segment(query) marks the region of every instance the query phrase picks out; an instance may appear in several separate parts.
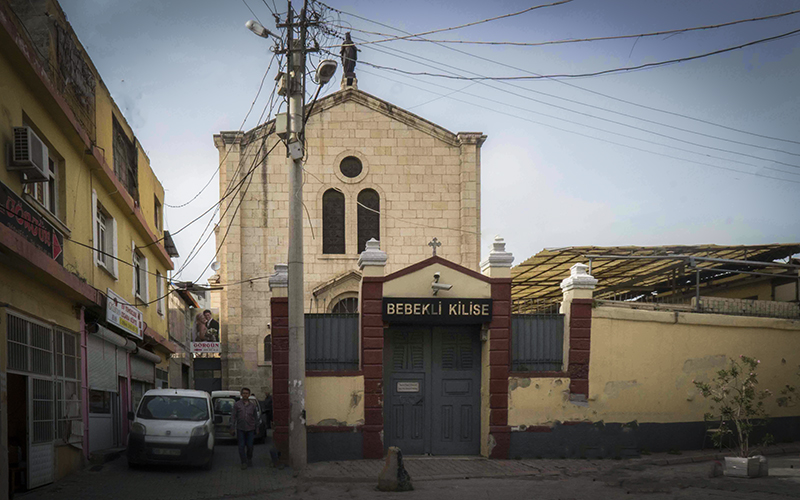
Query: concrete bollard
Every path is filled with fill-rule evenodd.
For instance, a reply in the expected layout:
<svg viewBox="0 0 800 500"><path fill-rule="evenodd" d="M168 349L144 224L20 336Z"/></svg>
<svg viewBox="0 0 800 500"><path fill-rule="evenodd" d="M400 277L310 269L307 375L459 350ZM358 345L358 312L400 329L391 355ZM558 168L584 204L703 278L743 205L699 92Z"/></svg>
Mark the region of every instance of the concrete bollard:
<svg viewBox="0 0 800 500"><path fill-rule="evenodd" d="M390 447L385 458L385 465L379 476L378 487L379 491L395 491L397 492L413 490L413 486L411 481L411 477L405 469L403 463L401 450L397 447Z"/></svg>

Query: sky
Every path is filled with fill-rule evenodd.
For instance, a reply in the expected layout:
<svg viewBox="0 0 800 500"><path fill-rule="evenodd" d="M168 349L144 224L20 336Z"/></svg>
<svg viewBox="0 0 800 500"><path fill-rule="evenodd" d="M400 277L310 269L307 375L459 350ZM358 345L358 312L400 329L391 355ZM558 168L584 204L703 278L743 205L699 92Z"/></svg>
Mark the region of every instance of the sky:
<svg viewBox="0 0 800 500"><path fill-rule="evenodd" d="M495 235L501 235L518 264L544 248L574 246L792 243L800 240L800 36L795 35L704 58L650 69L592 77L476 81L416 75L372 67L366 63L411 72L497 77L587 73L703 54L800 29L800 15L685 33L617 40L535 46L448 44L401 40L362 46L356 70L359 88L453 131L479 131L489 136L482 149L482 249L484 258ZM269 8L286 13L286 3L274 0L60 0L64 11L147 154L165 189L167 205L180 205L192 199L215 173L220 161L212 135L241 127L271 56L270 43L247 30L244 23L255 16L269 29L277 33ZM427 35L434 40L533 42L638 34L717 24L799 10L800 1L696 0L576 0L465 28ZM391 2L328 0L330 6L345 13L328 15L329 27L342 32L348 27L387 34L417 33L457 26L552 2L452 0ZM219 200L217 178L187 207L165 210L165 227L174 233ZM213 237L176 279L206 282L215 250ZM208 222L207 217L175 234L180 268ZM263 91L243 129L252 129L268 100L269 89ZM353 31L354 40L379 40L387 37ZM340 72L322 93L337 91Z"/></svg>

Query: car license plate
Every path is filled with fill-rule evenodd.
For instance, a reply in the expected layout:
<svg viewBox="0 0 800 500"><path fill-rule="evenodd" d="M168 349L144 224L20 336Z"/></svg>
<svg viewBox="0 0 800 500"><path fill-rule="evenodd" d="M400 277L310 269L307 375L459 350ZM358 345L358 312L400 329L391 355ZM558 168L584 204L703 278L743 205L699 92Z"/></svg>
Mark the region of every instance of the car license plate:
<svg viewBox="0 0 800 500"><path fill-rule="evenodd" d="M153 454L157 455L176 456L180 455L180 449L170 449L158 448L154 448L153 450Z"/></svg>

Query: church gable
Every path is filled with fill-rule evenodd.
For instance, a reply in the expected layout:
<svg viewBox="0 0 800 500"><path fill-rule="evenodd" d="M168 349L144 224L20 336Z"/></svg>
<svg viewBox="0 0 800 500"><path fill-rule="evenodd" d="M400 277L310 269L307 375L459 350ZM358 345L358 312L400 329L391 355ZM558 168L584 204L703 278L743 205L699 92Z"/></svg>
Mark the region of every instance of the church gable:
<svg viewBox="0 0 800 500"><path fill-rule="evenodd" d="M348 89L330 95L316 103L309 122L309 127L317 118L326 121L325 114L330 113L337 114L338 110L348 108L358 110L357 113L362 113L369 110L392 121L404 124L409 128L419 131L452 147L460 147L460 141L457 135L444 128L388 102L362 91L353 89ZM351 102L356 106L345 106Z"/></svg>

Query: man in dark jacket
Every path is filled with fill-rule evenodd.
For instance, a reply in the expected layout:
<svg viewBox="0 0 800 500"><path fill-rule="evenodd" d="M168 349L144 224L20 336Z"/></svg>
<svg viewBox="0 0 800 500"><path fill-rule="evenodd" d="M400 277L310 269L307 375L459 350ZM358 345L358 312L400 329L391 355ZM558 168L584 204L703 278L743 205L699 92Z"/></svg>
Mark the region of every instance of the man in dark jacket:
<svg viewBox="0 0 800 500"><path fill-rule="evenodd" d="M254 437L257 424L257 403L250 399L250 389L245 387L241 389L241 397L234 405L231 420L231 432L235 430L238 443L238 447L242 470L245 470L248 466L252 466L252 461L254 441Z"/></svg>

